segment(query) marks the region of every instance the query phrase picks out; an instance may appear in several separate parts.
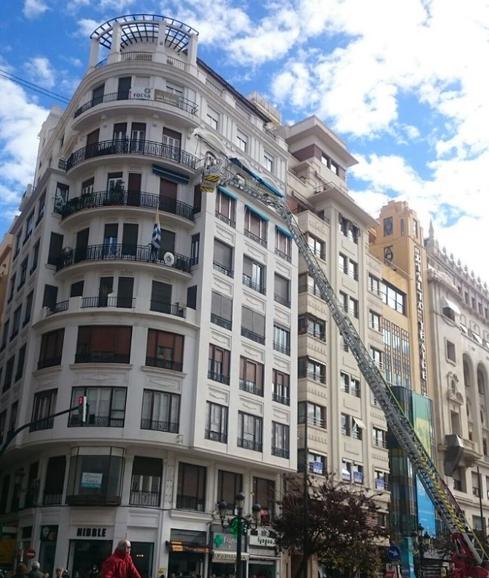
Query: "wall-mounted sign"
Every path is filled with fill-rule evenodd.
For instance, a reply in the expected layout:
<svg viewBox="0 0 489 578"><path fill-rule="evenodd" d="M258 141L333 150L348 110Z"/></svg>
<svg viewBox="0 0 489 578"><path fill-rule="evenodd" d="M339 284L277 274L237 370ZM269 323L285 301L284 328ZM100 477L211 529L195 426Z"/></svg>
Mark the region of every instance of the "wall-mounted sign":
<svg viewBox="0 0 489 578"><path fill-rule="evenodd" d="M250 546L255 546L267 548L275 548L276 542L275 535L273 531L265 528L260 528L250 532L248 540Z"/></svg>
<svg viewBox="0 0 489 578"><path fill-rule="evenodd" d="M421 393L426 396L427 393L427 364L426 341L424 321L424 298L423 289L421 252L418 246L415 246L414 251L415 273L416 297L417 317L418 339L419 357L420 369Z"/></svg>
<svg viewBox="0 0 489 578"><path fill-rule="evenodd" d="M111 539L113 531L112 528L102 527L76 527L74 532L74 536L78 538L102 538Z"/></svg>
<svg viewBox="0 0 489 578"><path fill-rule="evenodd" d="M103 473L82 472L80 484L80 487L85 488L92 488L97 489L101 488L102 484L103 477Z"/></svg>

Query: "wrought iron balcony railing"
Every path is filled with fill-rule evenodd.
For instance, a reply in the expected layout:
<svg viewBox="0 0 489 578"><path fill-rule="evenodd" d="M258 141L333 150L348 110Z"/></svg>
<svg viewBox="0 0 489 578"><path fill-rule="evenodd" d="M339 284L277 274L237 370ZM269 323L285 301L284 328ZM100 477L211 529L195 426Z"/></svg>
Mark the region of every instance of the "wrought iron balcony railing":
<svg viewBox="0 0 489 578"><path fill-rule="evenodd" d="M74 264L85 261L115 261L156 263L177 269L186 272L190 272L192 263L190 258L173 252L173 262L165 261L164 256L168 251L163 249L158 252L153 250L150 245L139 245L117 244L108 243L99 245L92 245L74 250L70 249L64 249L63 254L58 258L57 271L58 271Z"/></svg>
<svg viewBox="0 0 489 578"><path fill-rule="evenodd" d="M137 491L131 490L129 504L134 506L151 507L158 507L160 503L160 492Z"/></svg>
<svg viewBox="0 0 489 578"><path fill-rule="evenodd" d="M65 202L60 202L55 204L55 211L64 218L85 209L112 206L122 206L146 208L176 215L192 221L194 220L194 210L192 206L181 201L175 200L174 198L156 194L138 191L130 191L114 189L109 191L103 191L87 193L80 196L69 199Z"/></svg>
<svg viewBox="0 0 489 578"><path fill-rule="evenodd" d="M161 421L155 420L148 418L141 418L141 429L172 433L178 433L179 429L179 422Z"/></svg>
<svg viewBox="0 0 489 578"><path fill-rule="evenodd" d="M169 359L153 357L146 357L146 366L157 367L165 369L169 369L175 371L182 371L183 365L181 361Z"/></svg>
<svg viewBox="0 0 489 578"><path fill-rule="evenodd" d="M195 102L178 95L160 90L150 91L149 92L133 93L129 91L121 91L114 93L110 93L95 97L90 100L78 108L74 114L74 118L76 118L86 111L100 104L126 100L149 101L161 102L170 105L195 116L198 111L198 106ZM137 57L129 60L147 60L141 57L146 53L136 53ZM125 57L134 53L124 54ZM148 54L149 60L151 60L151 54ZM128 58L123 59L128 61Z"/></svg>
<svg viewBox="0 0 489 578"><path fill-rule="evenodd" d="M191 169L195 169L197 161L195 156L183 150L179 147L172 146L162 142L132 139L119 139L113 140L100 141L86 146L73 152L68 159L60 164L60 168L68 171L84 161L93 158L100 156L113 155L122 155L126 154L147 156L160 159L170 160Z"/></svg>
<svg viewBox="0 0 489 578"><path fill-rule="evenodd" d="M239 386L241 390L260 396L263 396L263 385L255 383L254 381L244 379L240 378Z"/></svg>
<svg viewBox="0 0 489 578"><path fill-rule="evenodd" d="M238 446L243 448L248 449L259 452L263 451L262 450L262 443L258 441L245 439L243 438L238 438Z"/></svg>

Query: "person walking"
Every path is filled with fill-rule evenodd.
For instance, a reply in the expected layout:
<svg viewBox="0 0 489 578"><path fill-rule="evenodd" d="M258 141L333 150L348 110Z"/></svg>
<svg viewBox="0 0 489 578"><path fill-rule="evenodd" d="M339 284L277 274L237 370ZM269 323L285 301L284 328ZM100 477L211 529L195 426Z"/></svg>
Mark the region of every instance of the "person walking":
<svg viewBox="0 0 489 578"><path fill-rule="evenodd" d="M31 570L28 574L28 578L45 578L44 574L40 569L40 565L38 561L33 561L31 565Z"/></svg>
<svg viewBox="0 0 489 578"><path fill-rule="evenodd" d="M15 574L13 574L12 578L26 578L27 574L27 568L25 564L21 563L20 563L16 566L16 570Z"/></svg>
<svg viewBox="0 0 489 578"><path fill-rule="evenodd" d="M101 578L141 578L139 573L133 562L130 554L131 548L131 543L127 540L121 540L118 544L112 555L105 560L102 565Z"/></svg>

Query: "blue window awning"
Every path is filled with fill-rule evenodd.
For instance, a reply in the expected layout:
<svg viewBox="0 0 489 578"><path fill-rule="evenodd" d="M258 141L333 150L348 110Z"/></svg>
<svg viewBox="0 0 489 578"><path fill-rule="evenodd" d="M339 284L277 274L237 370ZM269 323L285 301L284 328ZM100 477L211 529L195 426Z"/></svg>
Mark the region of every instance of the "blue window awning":
<svg viewBox="0 0 489 578"><path fill-rule="evenodd" d="M234 193L230 191L230 190L223 186L219 185L218 187L218 191L232 199L237 200L238 198L238 196Z"/></svg>
<svg viewBox="0 0 489 578"><path fill-rule="evenodd" d="M234 157L229 159L231 162L240 168L254 179L265 188L271 192L275 195L280 197L284 197L284 193L267 180L257 173L247 167L240 159Z"/></svg>
<svg viewBox="0 0 489 578"><path fill-rule="evenodd" d="M248 205L246 205L246 209L253 213L261 219L268 222L270 220L268 216L252 206Z"/></svg>
<svg viewBox="0 0 489 578"><path fill-rule="evenodd" d="M292 236L289 230L284 227L282 227L278 225L276 225L276 229L285 236L289 238L292 238Z"/></svg>
<svg viewBox="0 0 489 578"><path fill-rule="evenodd" d="M188 184L190 178L186 175L169 169L158 165L153 164L152 166L153 174L173 182L185 184Z"/></svg>

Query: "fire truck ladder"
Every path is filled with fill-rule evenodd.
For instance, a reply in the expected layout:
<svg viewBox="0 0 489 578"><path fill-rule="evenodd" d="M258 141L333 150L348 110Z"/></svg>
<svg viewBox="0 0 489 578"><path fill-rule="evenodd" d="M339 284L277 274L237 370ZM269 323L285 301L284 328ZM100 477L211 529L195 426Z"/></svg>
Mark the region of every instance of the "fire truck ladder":
<svg viewBox="0 0 489 578"><path fill-rule="evenodd" d="M374 361L369 354L352 322L342 309L323 269L310 247L295 218L287 206L284 198L280 198L249 170L244 170L251 175L253 184L239 175L236 166L242 166L240 162L233 159L224 167L220 181L222 185L231 184L264 205L273 209L286 224L307 266L307 270L316 283L322 298L327 304L341 335L353 354L364 377L384 413L387 424L400 446L406 453L420 478L425 489L451 534L461 534L477 565L489 560L488 555L478 538L469 526L462 511L405 414L397 399Z"/></svg>

